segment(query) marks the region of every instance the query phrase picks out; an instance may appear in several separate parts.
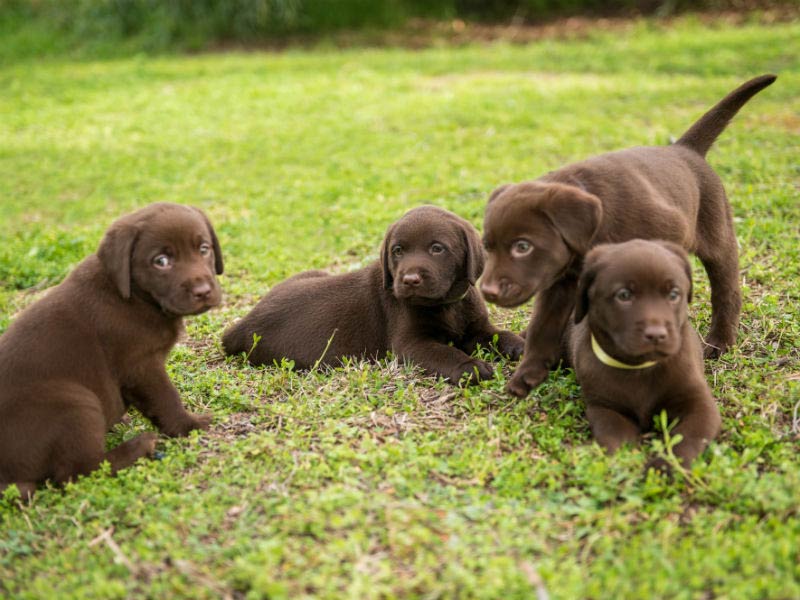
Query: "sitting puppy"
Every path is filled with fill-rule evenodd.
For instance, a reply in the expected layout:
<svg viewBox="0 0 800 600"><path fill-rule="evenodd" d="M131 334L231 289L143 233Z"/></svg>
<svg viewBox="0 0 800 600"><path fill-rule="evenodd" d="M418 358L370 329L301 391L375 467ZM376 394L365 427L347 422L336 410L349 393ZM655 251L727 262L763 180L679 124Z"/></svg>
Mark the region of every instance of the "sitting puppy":
<svg viewBox="0 0 800 600"><path fill-rule="evenodd" d="M565 344L585 401L587 415L593 434L600 445L612 453L625 443L637 443L641 434L652 426L654 416L666 409L670 421L679 420L672 433L683 438L674 448L675 454L686 467L720 431L720 414L704 376L701 341L687 319L687 304L692 299L691 268L684 249L673 243L633 240L622 244L599 245L588 253L579 282L574 327L568 329ZM661 460L651 462L652 467L667 468Z"/></svg>
<svg viewBox="0 0 800 600"><path fill-rule="evenodd" d="M0 491L14 482L25 497L33 493L37 483L50 479L60 484L95 469L106 459L114 472L153 452L158 435L146 432L105 452L105 433L123 417L129 404L137 408L167 436L182 436L194 429L206 429L212 417L187 413L165 370L165 360L183 328L181 316L201 313L220 303L221 295L215 276L223 271L223 259L214 230L203 213L191 207L164 203L154 204L119 219L107 231L96 254L88 257L60 284L24 311L0 339Z"/></svg>
<svg viewBox="0 0 800 600"><path fill-rule="evenodd" d="M470 356L478 343L488 347L496 334L499 352L518 357L523 347L522 339L508 331L500 331L490 324L486 308L474 285L483 268L483 256L478 233L469 222L445 210L430 205L411 210L388 229L382 246L380 259L359 271L333 276L321 271L304 272L276 285L251 312L224 333L223 346L227 354L246 353L251 364L271 364L284 358L292 359L296 368L306 369L318 364L339 365L343 357L381 358L391 349L399 358L419 364L428 372L457 383L466 374L473 380L490 378L494 371L488 363ZM261 337L254 348L254 333Z"/></svg>
<svg viewBox="0 0 800 600"><path fill-rule="evenodd" d="M735 342L741 305L737 244L728 201L720 179L703 158L732 117L754 95L777 79L769 74L751 80L729 94L699 120L680 139L669 147L640 147L601 155L549 173L535 181L499 187L491 196L485 213L484 242L488 252L487 267L480 286L486 300L507 307L518 305L539 294L527 333L524 357L507 386L508 392L521 397L541 383L559 358L559 343L574 304L576 283L583 256L593 245L637 238L669 240L698 255L708 274L711 286L712 317L705 355L717 356Z"/></svg>

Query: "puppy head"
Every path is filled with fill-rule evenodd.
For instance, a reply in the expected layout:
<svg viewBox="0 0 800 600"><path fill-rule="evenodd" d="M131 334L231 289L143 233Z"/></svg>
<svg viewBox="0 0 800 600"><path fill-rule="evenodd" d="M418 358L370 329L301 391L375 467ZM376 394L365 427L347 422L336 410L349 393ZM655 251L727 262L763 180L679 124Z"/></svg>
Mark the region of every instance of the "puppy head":
<svg viewBox="0 0 800 600"><path fill-rule="evenodd" d="M606 244L595 247L587 255L579 281L575 318L577 324L588 315L591 330L599 338L610 340L617 354L638 362L661 359L676 353L681 347L681 331L687 320L687 307L692 295L691 267L686 252L676 244L660 241L634 240L619 244Z"/></svg>
<svg viewBox="0 0 800 600"><path fill-rule="evenodd" d="M505 307L513 307L525 302L538 292L549 287L563 275L575 257L586 253L600 224L602 213L601 202L597 197L576 187L553 183L529 182L503 186L493 192L487 205L484 222L484 245L488 253L486 270L481 281L481 290L486 300Z"/></svg>
<svg viewBox="0 0 800 600"><path fill-rule="evenodd" d="M136 294L157 305L167 313L178 316L201 313L219 304L221 293L215 275L223 273L223 260L217 236L207 217L198 208L168 203L156 203L114 221L102 240L97 253L101 263L122 297L127 299Z"/></svg>
<svg viewBox="0 0 800 600"><path fill-rule="evenodd" d="M455 301L467 291L470 285L474 285L483 270L484 260L479 236L476 230L469 222L446 210L432 206L424 206L410 210L389 228L382 245L381 253L384 287L392 290L395 297L413 304L434 305Z"/></svg>

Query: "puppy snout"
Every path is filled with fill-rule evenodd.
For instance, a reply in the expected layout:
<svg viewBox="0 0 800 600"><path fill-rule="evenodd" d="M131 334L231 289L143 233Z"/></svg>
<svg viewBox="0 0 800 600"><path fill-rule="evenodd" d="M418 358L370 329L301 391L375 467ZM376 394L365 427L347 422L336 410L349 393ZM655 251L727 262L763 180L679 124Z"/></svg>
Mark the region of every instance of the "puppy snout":
<svg viewBox="0 0 800 600"><path fill-rule="evenodd" d="M480 285L480 290L485 299L491 302L496 301L499 297L501 293L501 285L497 282L490 282L482 281Z"/></svg>
<svg viewBox="0 0 800 600"><path fill-rule="evenodd" d="M199 301L203 301L208 299L211 294L213 288L208 281L201 281L193 284L190 290L190 292L194 300Z"/></svg>
<svg viewBox="0 0 800 600"><path fill-rule="evenodd" d="M414 272L403 274L402 279L402 283L405 285L414 287L419 286L422 282L422 277L420 273Z"/></svg>
<svg viewBox="0 0 800 600"><path fill-rule="evenodd" d="M644 338L649 342L655 344L661 344L667 339L668 333L667 328L663 325L651 324L646 326L643 332Z"/></svg>

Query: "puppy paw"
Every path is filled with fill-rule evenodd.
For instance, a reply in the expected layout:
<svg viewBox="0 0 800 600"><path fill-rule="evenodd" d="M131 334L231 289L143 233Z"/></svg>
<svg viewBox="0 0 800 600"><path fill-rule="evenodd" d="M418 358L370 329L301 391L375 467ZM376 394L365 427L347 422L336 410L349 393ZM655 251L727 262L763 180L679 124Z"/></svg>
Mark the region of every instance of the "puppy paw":
<svg viewBox="0 0 800 600"><path fill-rule="evenodd" d="M135 437L139 453L143 456L150 458L154 457L156 453L156 447L159 437L157 433L153 432L147 432Z"/></svg>
<svg viewBox="0 0 800 600"><path fill-rule="evenodd" d="M187 412L181 417L180 421L168 424L164 423L161 428L162 433L170 437L182 437L186 436L193 430L203 430L208 429L213 419L213 415L205 414L199 415Z"/></svg>
<svg viewBox="0 0 800 600"><path fill-rule="evenodd" d="M529 367L521 365L512 376L505 388L506 392L523 399L531 392L530 391L542 383L548 377L548 372L545 368Z"/></svg>
<svg viewBox="0 0 800 600"><path fill-rule="evenodd" d="M703 354L704 359L718 359L728 348L727 344L709 339L705 339Z"/></svg>
<svg viewBox="0 0 800 600"><path fill-rule="evenodd" d="M190 413L191 420L192 422L191 426L186 432L196 429L201 430L207 430L210 426L213 420L213 414L196 414Z"/></svg>
<svg viewBox="0 0 800 600"><path fill-rule="evenodd" d="M482 360L476 359L472 359L461 364L449 379L453 382L466 385L474 385L483 380L491 379L494 374L494 370L492 366Z"/></svg>
<svg viewBox="0 0 800 600"><path fill-rule="evenodd" d="M518 360L523 353L525 342L521 337L509 331L501 331L498 335L497 348L500 353L512 360Z"/></svg>

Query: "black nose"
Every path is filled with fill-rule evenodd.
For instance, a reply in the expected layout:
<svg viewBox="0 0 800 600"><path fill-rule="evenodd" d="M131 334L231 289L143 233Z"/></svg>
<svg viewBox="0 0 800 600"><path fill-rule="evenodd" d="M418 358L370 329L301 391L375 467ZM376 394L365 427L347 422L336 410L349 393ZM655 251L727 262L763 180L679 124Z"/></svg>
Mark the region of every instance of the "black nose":
<svg viewBox="0 0 800 600"><path fill-rule="evenodd" d="M666 340L667 336L667 331L665 326L661 325L647 325L644 330L644 337L650 342L657 344L662 343Z"/></svg>
<svg viewBox="0 0 800 600"><path fill-rule="evenodd" d="M403 284L411 286L418 286L422 281L420 274L416 273L407 273L402 276L402 280Z"/></svg>
<svg viewBox="0 0 800 600"><path fill-rule="evenodd" d="M191 287L191 292L193 299L199 301L208 299L209 296L212 290L211 284L206 281L195 284Z"/></svg>

